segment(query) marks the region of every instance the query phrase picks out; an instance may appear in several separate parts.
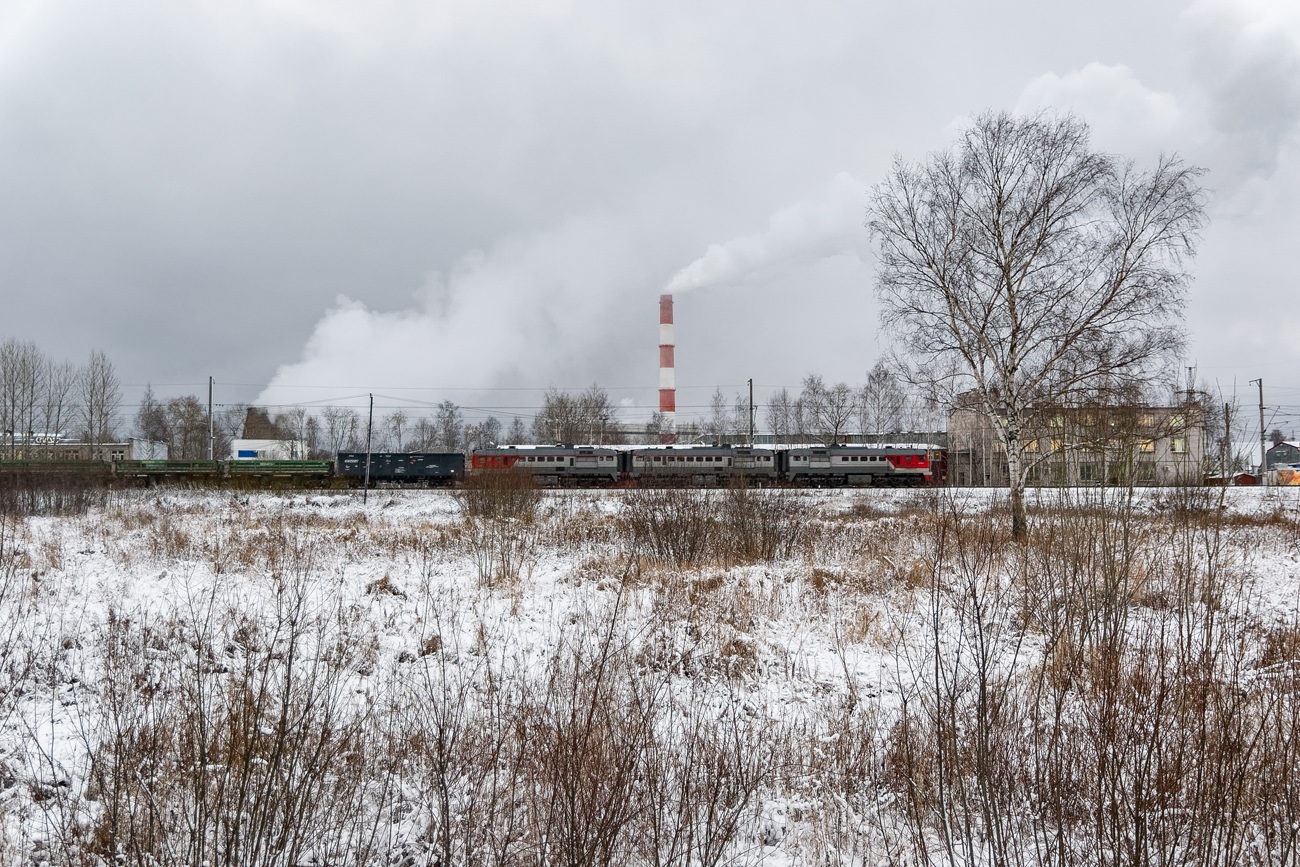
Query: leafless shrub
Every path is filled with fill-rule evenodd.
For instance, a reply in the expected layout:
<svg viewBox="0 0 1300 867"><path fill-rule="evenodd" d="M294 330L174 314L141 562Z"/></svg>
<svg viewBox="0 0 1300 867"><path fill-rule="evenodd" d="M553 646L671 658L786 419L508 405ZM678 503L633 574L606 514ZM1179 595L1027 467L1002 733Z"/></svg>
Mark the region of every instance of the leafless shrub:
<svg viewBox="0 0 1300 867"><path fill-rule="evenodd" d="M465 515L472 518L509 519L524 521L533 521L542 496L531 473L512 469L477 471L466 479L464 485L455 491L455 497Z"/></svg>
<svg viewBox="0 0 1300 867"><path fill-rule="evenodd" d="M535 557L539 534L537 524L519 519L495 519L467 515L461 525L462 538L472 557L480 584L487 588L516 587Z"/></svg>
<svg viewBox="0 0 1300 867"><path fill-rule="evenodd" d="M106 508L117 501L119 493L109 486L107 477L90 474L11 468L0 474L0 514L27 516L59 516L83 514L93 508Z"/></svg>
<svg viewBox="0 0 1300 867"><path fill-rule="evenodd" d="M798 493L789 489L761 490L750 487L741 477L727 489L722 499L722 542L729 557L742 562L767 561L790 556L801 541L810 516Z"/></svg>
<svg viewBox="0 0 1300 867"><path fill-rule="evenodd" d="M652 738L657 698L654 691L644 692L640 680L628 677L617 609L594 636L589 632L573 635L570 646L562 647L548 673L546 684L521 721L527 728L530 747L527 765L529 842L535 861L577 867L623 863L640 803L643 755Z"/></svg>
<svg viewBox="0 0 1300 867"><path fill-rule="evenodd" d="M377 812L389 797L391 754L372 719L373 705L355 701L352 681L368 650L348 629L345 611L315 609L302 573L279 583L268 611L224 618L213 597L200 601L184 620L161 627L112 614L103 633L99 717L84 734L92 762L87 796L104 805L90 812L90 830L81 836L81 849L93 858L131 863L293 864L331 861L344 856L364 862L375 845Z"/></svg>
<svg viewBox="0 0 1300 867"><path fill-rule="evenodd" d="M1163 864L1287 863L1295 857L1297 785L1280 763L1294 761L1295 683L1285 630L1255 646L1245 640L1245 587L1221 533L1223 512L1209 499L1136 524L1130 501L1122 498L1072 514L1065 510L1040 512L1028 545L1014 548L983 518L950 513L932 526L930 603L919 623L925 642L899 647L908 664L902 708L885 735L880 779L909 832L905 849L921 860L940 858L968 863ZM1042 650L1025 659L1025 636ZM1165 601L1156 608L1143 603L1155 595Z"/></svg>
<svg viewBox="0 0 1300 867"><path fill-rule="evenodd" d="M30 564L22 521L13 515L0 512L0 725L6 723L13 712L24 683L34 664L33 651L24 629L32 614L34 597L25 567ZM0 773L5 767L0 763Z"/></svg>
<svg viewBox="0 0 1300 867"><path fill-rule="evenodd" d="M509 670L495 653L475 653L453 641L444 646L441 634L460 635L455 607L449 606L446 614L436 608L430 617L438 633L424 639L416 676L405 681L401 747L410 760L413 772L407 782L416 788L422 829L416 840L403 845L411 856L431 855L435 863L473 865L516 863L523 844L523 770L529 744L520 735L521 711L528 703L528 686L518 672Z"/></svg>
<svg viewBox="0 0 1300 867"><path fill-rule="evenodd" d="M715 512L716 503L708 492L695 489L637 489L629 492L624 499L621 516L625 537L634 556L645 557L653 561L679 567L690 567L702 562L709 554L718 530L718 519Z"/></svg>
<svg viewBox="0 0 1300 867"><path fill-rule="evenodd" d="M746 815L763 789L775 780L777 764L784 743L768 720L750 718L743 710L743 698L735 694L711 695L708 687L695 684L682 696L657 696L655 736L646 747L643 792L645 803L639 821L643 862L661 867L697 865L710 867L724 862L745 827ZM721 712L710 712L710 705L722 704Z"/></svg>

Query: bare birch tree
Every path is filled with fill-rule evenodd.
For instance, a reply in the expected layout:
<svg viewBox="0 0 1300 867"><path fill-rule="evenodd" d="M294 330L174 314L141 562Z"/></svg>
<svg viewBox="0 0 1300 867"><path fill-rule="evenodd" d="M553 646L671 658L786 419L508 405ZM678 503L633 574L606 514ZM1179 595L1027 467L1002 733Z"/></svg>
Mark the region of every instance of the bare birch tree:
<svg viewBox="0 0 1300 867"><path fill-rule="evenodd" d="M45 367L42 415L43 431L46 436L55 437L63 435L75 416L75 402L73 396L77 380L77 368L67 360L60 362L47 358Z"/></svg>
<svg viewBox="0 0 1300 867"><path fill-rule="evenodd" d="M405 435L408 429L409 419L405 412L399 408L390 413L383 422L382 426L390 436L395 451L402 453Z"/></svg>
<svg viewBox="0 0 1300 867"><path fill-rule="evenodd" d="M898 159L886 180L874 189L868 223L879 249L880 267L877 288L885 328L914 363L913 374L950 396L972 389L991 420L1008 459L1014 539L1027 538L1024 487L1035 460L1023 438L1035 406L1068 400L1076 390L1144 378L1182 344L1181 316L1188 277L1185 267L1204 219L1205 196L1197 180L1202 171L1166 155L1149 171L1091 149L1088 126L1078 118L989 112L976 117L952 148L914 164Z"/></svg>
<svg viewBox="0 0 1300 867"><path fill-rule="evenodd" d="M882 361L878 361L867 374L867 379L859 395L860 426L863 433L882 434L900 431L902 427L902 420L907 407L907 396L895 373Z"/></svg>
<svg viewBox="0 0 1300 867"><path fill-rule="evenodd" d="M322 409L320 415L328 453L332 455L342 451L356 451L359 447L359 433L361 422L359 414L354 410L346 407L330 405Z"/></svg>
<svg viewBox="0 0 1300 867"><path fill-rule="evenodd" d="M794 402L787 389L783 388L773 394L769 401L766 412L767 427L773 432L775 442L785 444L792 442L792 436L797 429Z"/></svg>
<svg viewBox="0 0 1300 867"><path fill-rule="evenodd" d="M8 435L9 457L15 457L18 442L28 443L38 428L38 411L44 389L45 357L36 344L11 339L0 346L0 426Z"/></svg>
<svg viewBox="0 0 1300 867"><path fill-rule="evenodd" d="M843 382L827 387L819 375L809 375L804 381L799 401L802 407L804 420L811 433L824 444L833 445L841 442L849 430L853 419L858 413L857 395L852 388Z"/></svg>
<svg viewBox="0 0 1300 867"><path fill-rule="evenodd" d="M511 444L525 444L528 440L528 434L522 418L514 417L505 435L505 442Z"/></svg>
<svg viewBox="0 0 1300 867"><path fill-rule="evenodd" d="M86 366L81 370L78 380L82 428L82 433L86 442L96 445L112 441L115 435L122 400L119 381L112 363L102 350L94 350L91 354Z"/></svg>
<svg viewBox="0 0 1300 867"><path fill-rule="evenodd" d="M166 406L155 397L151 384L147 384L139 405L135 419L135 433L144 440L171 444L171 435L168 423Z"/></svg>

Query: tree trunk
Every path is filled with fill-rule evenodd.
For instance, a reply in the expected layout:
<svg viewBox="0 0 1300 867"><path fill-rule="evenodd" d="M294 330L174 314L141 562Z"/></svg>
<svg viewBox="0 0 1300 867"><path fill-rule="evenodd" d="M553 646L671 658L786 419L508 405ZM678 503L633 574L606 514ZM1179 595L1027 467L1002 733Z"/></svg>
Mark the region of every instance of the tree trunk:
<svg viewBox="0 0 1300 867"><path fill-rule="evenodd" d="M1019 543L1026 541L1028 534L1028 528L1024 502L1025 482L1021 464L1022 456L1019 452L1021 424L1013 423L1004 442L1008 463L1008 479L1012 517L1012 538Z"/></svg>
<svg viewBox="0 0 1300 867"><path fill-rule="evenodd" d="M1028 529L1025 506L1024 485L1020 479L1013 477L1010 481L1010 495L1012 518L1012 537L1017 542L1027 541Z"/></svg>

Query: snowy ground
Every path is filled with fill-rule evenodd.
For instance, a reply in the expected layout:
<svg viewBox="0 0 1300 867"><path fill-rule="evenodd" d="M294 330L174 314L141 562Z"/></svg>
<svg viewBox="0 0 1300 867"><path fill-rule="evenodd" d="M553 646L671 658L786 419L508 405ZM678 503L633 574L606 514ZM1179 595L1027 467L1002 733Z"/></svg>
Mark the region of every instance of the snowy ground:
<svg viewBox="0 0 1300 867"><path fill-rule="evenodd" d="M206 832L206 853L225 852L220 830L164 835L143 826L193 823L203 801L224 810L231 796L215 781L235 768L231 735L205 760L211 775L194 784L196 708L216 708L234 731L230 682L284 684L299 675L275 668L296 652L313 661L304 679L329 676L321 692L271 694L253 726L265 738L315 739L312 719L284 722L292 703L310 698L307 714L356 724L356 744L334 757L367 795L338 800L343 771L318 779L297 768L270 782L314 792L323 811L301 835L234 858L249 863L329 863L347 849L377 863L433 864L441 851L466 864L565 860L556 840L608 835L615 861L678 863L913 863L945 852L936 836L926 857L890 785L891 739L905 701L922 706L935 656L952 660L968 652L963 576L997 585L1018 569L1001 550L988 565L934 569L942 542L933 528L935 511L998 518L999 491L952 491L812 491L783 495L795 538L772 558L711 552L686 567L649 556L626 528L625 491L547 492L535 522L469 522L447 492L378 491L363 505L358 494L238 494L172 490L123 493L118 503L82 516L10 518L0 552L4 596L0 640L5 659L0 781L5 840L0 862L107 863L152 847L160 863L185 860ZM467 793L484 780L461 775L442 809L426 739L429 726L467 738L521 706L539 723L519 748L514 810L528 828L564 788L527 756L532 743L558 767L567 745L562 724L584 697L613 719L600 737L646 754L673 751L678 736L701 718L715 726L701 740L719 767L752 768L755 782L716 797L734 813L734 827L716 828L678 810L668 824L693 833L685 855L648 838L665 803L639 799L633 816L589 792L583 809L623 824L582 831L548 813L548 832L479 839L460 825L502 821ZM1211 567L1220 574L1213 604L1233 617L1243 667L1274 671L1300 652L1268 650L1300 620L1300 489L1235 488L1224 491L1140 490L1126 520L1145 529L1148 570ZM1011 682L1045 659L1050 640L1024 619L1025 597L1009 588L990 603L993 666ZM1031 508L1086 512L1101 493L1045 491L1030 497ZM429 723L427 697L453 694L471 724ZM658 767L679 793L697 757L678 757ZM624 732L620 708L635 707L652 717L649 735ZM290 823L282 804L249 803L231 809ZM361 754L388 769L382 788L346 759ZM578 765L618 777L617 755L579 756ZM583 678L608 671L613 687L591 686ZM1160 603L1133 603L1158 620ZM650 772L640 765L628 774L642 785ZM974 558L986 535L966 541Z"/></svg>

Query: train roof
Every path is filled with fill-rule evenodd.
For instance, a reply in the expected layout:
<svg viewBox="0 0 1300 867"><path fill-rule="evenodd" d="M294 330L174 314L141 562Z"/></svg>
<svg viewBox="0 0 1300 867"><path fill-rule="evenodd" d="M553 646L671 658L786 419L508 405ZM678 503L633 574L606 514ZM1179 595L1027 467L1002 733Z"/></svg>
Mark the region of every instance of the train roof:
<svg viewBox="0 0 1300 867"><path fill-rule="evenodd" d="M514 454L534 452L559 453L601 453L610 454L618 451L614 447L608 446L562 444L564 445L501 445L493 447L473 449L474 453L487 453Z"/></svg>

